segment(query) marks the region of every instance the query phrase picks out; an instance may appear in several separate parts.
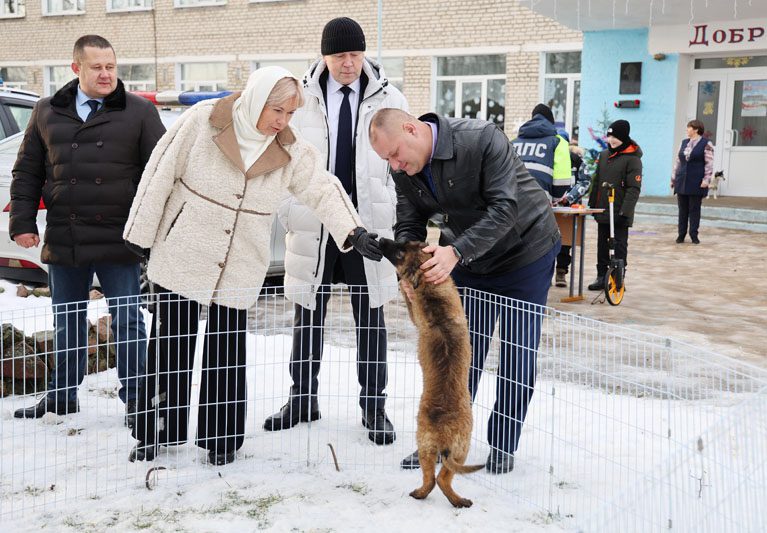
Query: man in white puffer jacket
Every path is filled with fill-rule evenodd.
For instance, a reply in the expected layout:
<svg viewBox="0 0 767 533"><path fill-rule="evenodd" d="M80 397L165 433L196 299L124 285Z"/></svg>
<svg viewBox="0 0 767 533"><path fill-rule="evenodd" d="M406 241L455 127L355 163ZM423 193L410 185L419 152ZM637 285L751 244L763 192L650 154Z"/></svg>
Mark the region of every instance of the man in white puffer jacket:
<svg viewBox="0 0 767 533"><path fill-rule="evenodd" d="M382 306L397 294L396 271L388 261L374 262L365 259L355 251L341 255L325 228L306 206L290 196L279 209L279 219L287 231L285 263L285 296L296 304L292 354L289 369L293 383L287 403L264 423L265 430L276 431L321 418L317 398L319 370L323 347L323 326L332 283L345 283L350 287L352 308L357 330L357 365L363 426L369 430L369 439L377 444L391 444L395 439L394 429L385 412L385 389L387 382L387 338ZM322 35L322 57L309 68L303 80L306 102L295 114L291 125L325 155L329 171L337 176L351 198L365 226L382 237L393 238L396 198L394 183L389 175L387 163L379 158L370 145L367 133L370 119L378 109L392 107L407 110L407 103L401 92L389 84L381 67L365 57L365 37L358 23L345 16L327 22Z"/></svg>

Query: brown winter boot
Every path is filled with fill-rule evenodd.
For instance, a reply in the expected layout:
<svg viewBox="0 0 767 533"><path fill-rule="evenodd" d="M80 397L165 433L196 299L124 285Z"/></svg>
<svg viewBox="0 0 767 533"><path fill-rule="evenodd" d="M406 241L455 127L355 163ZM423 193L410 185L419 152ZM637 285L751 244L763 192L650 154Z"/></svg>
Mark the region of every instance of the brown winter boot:
<svg viewBox="0 0 767 533"><path fill-rule="evenodd" d="M567 285L566 278L567 274L567 270L560 268L556 268L556 274L555 285L558 287L566 287Z"/></svg>

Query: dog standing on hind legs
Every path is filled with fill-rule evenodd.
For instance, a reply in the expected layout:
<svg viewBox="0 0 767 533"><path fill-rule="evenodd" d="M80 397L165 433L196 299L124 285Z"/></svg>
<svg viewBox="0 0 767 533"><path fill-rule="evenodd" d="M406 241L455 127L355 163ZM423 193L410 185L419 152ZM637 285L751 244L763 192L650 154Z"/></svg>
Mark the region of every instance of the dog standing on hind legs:
<svg viewBox="0 0 767 533"><path fill-rule="evenodd" d="M401 280L412 285L412 294L405 296L408 312L419 333L418 344L418 357L422 368L423 386L418 415L417 440L419 459L423 475L423 485L409 494L416 499L425 499L437 484L454 507L471 507L472 501L457 494L451 486L455 474L472 473L485 467L481 464L468 466L464 464L468 455L473 421L470 392L467 386L471 361L471 348L468 326L457 289L451 280L435 285L422 280L421 264L431 257L422 250L426 243L417 242L401 243L386 239L380 239L382 253L396 268ZM438 455L442 456L443 468L435 475Z"/></svg>

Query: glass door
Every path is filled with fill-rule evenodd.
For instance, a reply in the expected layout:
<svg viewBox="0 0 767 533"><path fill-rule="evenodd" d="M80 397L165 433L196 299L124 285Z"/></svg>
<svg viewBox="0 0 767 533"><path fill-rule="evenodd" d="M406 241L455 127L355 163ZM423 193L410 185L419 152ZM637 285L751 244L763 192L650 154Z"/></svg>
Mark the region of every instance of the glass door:
<svg viewBox="0 0 767 533"><path fill-rule="evenodd" d="M728 75L728 87L725 146L728 158L726 178L727 182L727 194L735 196L765 196L767 181L764 170L767 166L767 69L750 69L754 72L735 72Z"/></svg>
<svg viewBox="0 0 767 533"><path fill-rule="evenodd" d="M725 169L725 128L721 127L725 120L727 74L713 74L709 72L696 72L691 81L688 115L688 120L695 119L699 120L705 125L704 136L714 144L715 150L714 171ZM677 139L673 152L676 158L680 147L681 139ZM720 184L722 194L724 192L725 183Z"/></svg>

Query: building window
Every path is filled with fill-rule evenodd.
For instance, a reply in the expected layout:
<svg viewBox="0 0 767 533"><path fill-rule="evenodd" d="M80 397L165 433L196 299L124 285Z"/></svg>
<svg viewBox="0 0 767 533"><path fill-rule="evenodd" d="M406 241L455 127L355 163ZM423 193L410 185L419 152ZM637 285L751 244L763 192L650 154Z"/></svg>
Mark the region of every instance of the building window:
<svg viewBox="0 0 767 533"><path fill-rule="evenodd" d="M578 137L578 130L580 91L581 52L555 52L543 54L543 73L541 87L541 100L551 108L555 119L555 125L559 128L563 128L574 137Z"/></svg>
<svg viewBox="0 0 767 533"><path fill-rule="evenodd" d="M487 55L485 56L454 56L437 58L435 105L437 112L445 116L483 119L493 122L503 129L505 118L506 55Z"/></svg>
<svg viewBox="0 0 767 533"><path fill-rule="evenodd" d="M26 67L0 67L0 85L15 88L22 88L27 85L26 78Z"/></svg>
<svg viewBox="0 0 767 533"><path fill-rule="evenodd" d="M212 6L225 5L227 2L227 0L174 0L174 7L178 8L193 7L199 7Z"/></svg>
<svg viewBox="0 0 767 533"><path fill-rule="evenodd" d="M751 56L740 56L716 58L707 58L695 59L694 66L695 70L704 69L722 69L731 68L754 67L762 67L767 66L767 56L763 55L753 55Z"/></svg>
<svg viewBox="0 0 767 533"><path fill-rule="evenodd" d="M208 91L219 91L227 89L227 63L221 62L214 63L188 63L179 65L179 69L178 86L179 90Z"/></svg>
<svg viewBox="0 0 767 533"><path fill-rule="evenodd" d="M156 91L155 72L155 66L151 64L138 64L132 65L118 64L118 76L123 82L127 91Z"/></svg>
<svg viewBox="0 0 767 533"><path fill-rule="evenodd" d="M43 0L43 15L76 15L85 13L85 0Z"/></svg>
<svg viewBox="0 0 767 533"><path fill-rule="evenodd" d="M10 18L25 17L25 9L24 0L0 0L0 18Z"/></svg>
<svg viewBox="0 0 767 533"><path fill-rule="evenodd" d="M137 11L149 10L153 9L153 4L154 0L107 0L107 11L110 12Z"/></svg>
<svg viewBox="0 0 767 533"><path fill-rule="evenodd" d="M382 58L381 60L384 71L389 82L391 84L401 91L403 90L404 76L404 58Z"/></svg>
<svg viewBox="0 0 767 533"><path fill-rule="evenodd" d="M51 96L62 87L75 78L75 76L70 66L51 66L46 68L46 82L44 88L44 92L46 96Z"/></svg>
<svg viewBox="0 0 767 533"><path fill-rule="evenodd" d="M300 80L303 78L312 62L310 59L289 59L287 60L260 60L252 62L252 69L256 70L260 68L271 66L279 66L285 68Z"/></svg>

